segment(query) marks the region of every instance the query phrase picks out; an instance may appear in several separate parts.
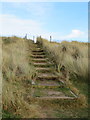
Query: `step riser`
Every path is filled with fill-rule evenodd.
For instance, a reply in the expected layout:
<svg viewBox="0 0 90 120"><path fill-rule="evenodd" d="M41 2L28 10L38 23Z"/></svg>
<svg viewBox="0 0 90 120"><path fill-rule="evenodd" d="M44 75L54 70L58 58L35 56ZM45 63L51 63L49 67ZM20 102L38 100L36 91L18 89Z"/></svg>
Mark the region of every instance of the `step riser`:
<svg viewBox="0 0 90 120"><path fill-rule="evenodd" d="M61 85L59 86L44 86L32 85L33 88L51 88L49 89L58 88L62 88L65 87Z"/></svg>
<svg viewBox="0 0 90 120"><path fill-rule="evenodd" d="M33 58L45 58L47 56L30 56Z"/></svg>
<svg viewBox="0 0 90 120"><path fill-rule="evenodd" d="M43 73L47 73L45 72L51 73L49 72L54 72L54 71L53 67L52 69L50 68L44 68L40 67L42 68L38 67L40 68L36 68L37 71Z"/></svg>
<svg viewBox="0 0 90 120"><path fill-rule="evenodd" d="M37 80L42 80L40 81L45 80L43 81L50 80L57 80L59 78L55 77L37 77Z"/></svg>
<svg viewBox="0 0 90 120"><path fill-rule="evenodd" d="M53 67L53 65L33 65L36 67L45 67L45 68L49 67Z"/></svg>
<svg viewBox="0 0 90 120"><path fill-rule="evenodd" d="M41 73L52 73L54 71L50 70L35 70Z"/></svg>
<svg viewBox="0 0 90 120"><path fill-rule="evenodd" d="M72 103L72 101L74 101L78 99L74 97L54 97L54 98L52 97L47 98L47 97L33 97L33 98L36 101L36 100L39 100L40 103L40 100L41 100L41 102L43 101L44 102L44 101L50 101L51 103L52 101L56 101L57 100L59 103L60 101L62 102L62 100L65 100L65 104L68 105L66 104L66 100L69 100ZM56 102L54 104L56 103ZM59 101L58 100L59 100Z"/></svg>
<svg viewBox="0 0 90 120"><path fill-rule="evenodd" d="M38 54L40 53L32 53L32 54L37 56L38 55L46 55L44 53Z"/></svg>
<svg viewBox="0 0 90 120"><path fill-rule="evenodd" d="M33 55L45 55L45 53L43 52L32 52Z"/></svg>
<svg viewBox="0 0 90 120"><path fill-rule="evenodd" d="M35 51L31 51L34 52L45 52L42 50L33 50Z"/></svg>

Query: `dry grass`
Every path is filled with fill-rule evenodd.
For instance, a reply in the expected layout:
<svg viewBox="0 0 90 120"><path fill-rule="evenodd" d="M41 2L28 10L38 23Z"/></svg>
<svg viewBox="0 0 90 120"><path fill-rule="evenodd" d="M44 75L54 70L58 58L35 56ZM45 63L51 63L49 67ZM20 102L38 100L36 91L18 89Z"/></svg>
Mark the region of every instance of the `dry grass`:
<svg viewBox="0 0 90 120"><path fill-rule="evenodd" d="M62 72L59 70L61 70L64 65L64 69L70 73L74 77L80 80L88 81L88 44L86 43L75 42L71 42L63 41L62 43L58 43L52 42L50 43L48 40L37 38L38 42L41 43L44 48L49 54L50 56L50 53L52 57L54 61L55 61L59 72Z"/></svg>
<svg viewBox="0 0 90 120"><path fill-rule="evenodd" d="M12 38L3 38L3 61L2 65L3 81L3 110L12 113L12 114L21 116L23 118L27 118L36 117L40 116L40 113L37 107L37 105L33 104L30 105L26 100L25 97L28 93L30 96L31 92L31 85L26 81L31 80L32 80L32 76L35 76L36 72L34 66L33 66L29 64L30 58L29 53L30 55L29 45L32 45L31 41L27 41L23 39L15 37L10 37ZM8 40L8 41L5 40L9 39Z"/></svg>
<svg viewBox="0 0 90 120"><path fill-rule="evenodd" d="M33 48L34 47L31 41L27 41L23 39L15 37L12 37L8 38L4 37L2 43L3 41L3 61L2 65L3 81L3 110L15 115L19 116L22 118L44 118L49 117L47 118L61 117L70 117L69 113L66 112L69 111L70 111L71 115L76 117L80 116L81 118L82 114L83 110L80 108L82 111L79 115L75 115L75 112L76 114L78 107L74 112L73 109L73 105L69 106L69 109L63 106L64 102L62 105L64 108L64 109L60 106L59 106L57 101L56 101L50 106L46 101L41 103L41 101L36 101L32 100L32 88L30 84L29 83L32 79L34 75L35 78L36 72L34 66L32 66L31 61L30 55ZM72 47L74 44L75 43L71 43L71 45L68 42L68 48L66 44L66 47L67 47L66 51L63 51L63 44L65 45L64 43L60 44L54 43L49 43L46 39L44 44L44 42L43 41L43 46L51 55L56 63L59 72L60 72L63 65L65 65L65 69L69 71L71 71L72 68L68 69L70 65L68 67L66 59L66 52L68 56L72 58L71 59L71 62L73 58L75 62L76 60L72 54L75 53L75 49ZM79 99L79 103L85 103L85 99L82 98L85 98L81 94L82 102L81 99ZM80 55L83 59L86 54L81 51ZM85 51L87 47L87 45L82 45L85 46ZM68 84L72 86L71 83L68 82ZM69 103L65 101L67 105ZM82 116L86 116L86 112L85 114ZM67 57L68 61L70 58L68 58ZM66 111L63 110L66 108ZM54 107L55 105L58 107ZM86 108L85 111L87 112ZM77 58L80 59L80 57ZM64 115L68 114L67 115L67 116ZM46 112L45 110L46 107ZM57 115L54 114L56 113ZM53 107L53 111L52 110Z"/></svg>
<svg viewBox="0 0 90 120"><path fill-rule="evenodd" d="M48 40L41 38L41 40L38 36L37 40L40 45L41 43L41 45L45 50L46 51L48 52L48 55L51 59L52 60L56 63L56 68L58 72L58 75L62 78L66 78L64 79L63 79L67 86L77 95L79 95L79 101L81 101L83 105L86 105L87 103L87 97L86 99L88 92L88 84L87 86L88 80L88 43L82 43L74 41L75 42L70 42L64 41L60 43L53 42L49 42ZM84 89L85 86L85 91ZM62 76L64 77L61 77Z"/></svg>

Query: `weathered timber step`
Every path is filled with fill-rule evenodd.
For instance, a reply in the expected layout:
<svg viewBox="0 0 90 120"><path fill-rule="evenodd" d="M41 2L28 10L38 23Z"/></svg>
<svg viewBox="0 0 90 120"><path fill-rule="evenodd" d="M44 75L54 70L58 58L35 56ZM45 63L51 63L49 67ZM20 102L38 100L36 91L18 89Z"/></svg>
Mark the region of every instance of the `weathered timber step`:
<svg viewBox="0 0 90 120"><path fill-rule="evenodd" d="M38 80L57 80L58 82L58 76L55 75L50 73L41 73L43 74L38 74L37 79Z"/></svg>
<svg viewBox="0 0 90 120"><path fill-rule="evenodd" d="M46 87L47 88L43 87L45 88L40 88L36 87L38 88L33 88L34 90L33 97L37 97L42 98L42 97L47 98L69 98L67 97L73 98L71 97L75 98L74 97L72 93L70 93L70 89L63 87L54 88L50 88Z"/></svg>
<svg viewBox="0 0 90 120"><path fill-rule="evenodd" d="M62 85L55 85L57 86L51 85L32 85L33 88L44 88L42 89L47 88L52 89L56 88L60 88L64 86Z"/></svg>
<svg viewBox="0 0 90 120"><path fill-rule="evenodd" d="M31 86L34 88L48 88L52 89L55 88L53 89L57 88L61 88L62 86L62 89L65 85L60 82L54 81L50 80L52 81L39 81L39 80L34 83L36 84Z"/></svg>
<svg viewBox="0 0 90 120"><path fill-rule="evenodd" d="M75 100L77 98L73 97L65 97L67 96L64 97L60 96L62 97L58 96L60 97L53 96L51 97L35 97L35 99L48 100L62 100L60 99L65 100Z"/></svg>
<svg viewBox="0 0 90 120"><path fill-rule="evenodd" d="M36 67L51 67L55 65L45 62L37 62L39 63L36 62L32 64Z"/></svg>
<svg viewBox="0 0 90 120"><path fill-rule="evenodd" d="M52 68L47 68L49 67L43 68L45 67L40 67L35 69L39 72L43 72L41 73L46 72L53 72L55 70Z"/></svg>
<svg viewBox="0 0 90 120"><path fill-rule="evenodd" d="M47 58L33 58L32 61L37 62L45 62L49 59Z"/></svg>
<svg viewBox="0 0 90 120"><path fill-rule="evenodd" d="M32 52L33 55L45 55L45 52Z"/></svg>
<svg viewBox="0 0 90 120"><path fill-rule="evenodd" d="M31 55L32 58L45 58L47 56L45 55Z"/></svg>
<svg viewBox="0 0 90 120"><path fill-rule="evenodd" d="M42 85L45 86L43 85L48 86L59 86L63 83L56 81L51 81L53 80L49 81L36 81L35 83L39 85Z"/></svg>
<svg viewBox="0 0 90 120"><path fill-rule="evenodd" d="M42 49L34 49L36 50L32 50L32 52L44 52L44 50Z"/></svg>

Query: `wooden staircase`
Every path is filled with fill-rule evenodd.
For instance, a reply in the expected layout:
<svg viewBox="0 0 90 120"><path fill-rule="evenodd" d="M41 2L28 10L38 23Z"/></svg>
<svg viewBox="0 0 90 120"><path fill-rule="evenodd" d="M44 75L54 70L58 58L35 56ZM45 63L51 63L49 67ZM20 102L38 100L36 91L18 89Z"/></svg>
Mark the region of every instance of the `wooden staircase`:
<svg viewBox="0 0 90 120"><path fill-rule="evenodd" d="M61 82L59 77L56 73L55 67L54 63L51 62L48 57L45 51L41 48L39 44L34 44L35 46L33 51L32 52L31 59L32 57L32 63L35 67L37 72L38 73L35 81L34 80L35 84L33 85L32 86L33 90L34 88L33 97L32 95L33 98L42 99L47 99L45 100L50 99L48 100L53 99L73 99L75 98L71 92L69 88L68 88Z"/></svg>

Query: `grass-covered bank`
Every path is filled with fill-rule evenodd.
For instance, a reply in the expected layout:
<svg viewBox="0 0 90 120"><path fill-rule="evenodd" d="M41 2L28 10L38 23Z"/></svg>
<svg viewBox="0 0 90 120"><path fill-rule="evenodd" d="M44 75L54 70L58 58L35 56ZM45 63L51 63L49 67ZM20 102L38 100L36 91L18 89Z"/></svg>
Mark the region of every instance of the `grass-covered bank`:
<svg viewBox="0 0 90 120"><path fill-rule="evenodd" d="M74 91L79 94L80 93L85 94L83 95L88 96L88 43L84 43L76 42L77 41L70 42L64 41L60 43L53 42L49 42L48 40L41 38L38 37L37 40L38 43L43 47L45 51L47 51L49 58L55 62L56 66L56 68L60 76L64 75L65 81L72 89L73 84L75 86Z"/></svg>
<svg viewBox="0 0 90 120"><path fill-rule="evenodd" d="M35 45L31 40L27 40L16 37L12 37L6 38L8 37L3 37L2 44L3 42L3 62L2 66L3 80L3 118L27 118L78 118L78 117L82 118L87 117L88 112L87 111L87 105L86 107L84 96L81 102L81 98L76 101L66 101L62 100L58 101L56 100L52 101L42 100L34 100L34 98L32 98L32 92L34 92L31 84L30 84L32 79L34 79L36 75L36 70L34 66L32 64L32 58L30 57L32 49L33 51L35 47ZM61 77L62 76L59 68L58 64L56 64L56 68L58 71L58 75L59 73ZM42 91L36 91L35 96L39 96L43 94L39 93ZM52 52L50 56L54 58L54 54ZM64 76L66 73L68 71L66 71L62 73ZM64 78L63 78L65 81L65 75ZM54 61L55 63L57 62L55 61ZM47 53L49 50L48 48L48 50Z"/></svg>
<svg viewBox="0 0 90 120"><path fill-rule="evenodd" d="M53 42L49 42L48 40L41 38L38 37L37 40L38 43L42 46L45 51L47 51L48 55L47 53L48 56L51 60L52 62L53 60L56 65L56 69L61 79L64 80L64 81L71 90L80 97L81 101L81 102L85 102L87 105L88 108L88 43L73 42L70 42L64 41L60 43Z"/></svg>
<svg viewBox="0 0 90 120"><path fill-rule="evenodd" d="M83 103L87 104L87 105L82 108L80 108L80 106L77 108L72 110L68 108L68 112L72 111L71 113L73 117L76 113L78 117L79 116L82 116L86 114L88 116L88 60L89 62L88 53L88 43L83 43L74 41L70 42L64 41L60 43L53 42L49 42L48 40L38 37L37 39L37 43L41 45L43 48L48 54L47 54L50 59L55 63L58 74L64 81L70 89L80 97L80 103L85 104ZM68 117L67 113L65 112L66 114L64 114L66 118ZM59 117L63 117L63 113L62 115L58 114ZM77 111L80 111L78 115L77 112ZM60 108L60 112L62 111Z"/></svg>
<svg viewBox="0 0 90 120"><path fill-rule="evenodd" d="M3 37L2 39L3 61L2 65L3 83L2 91L3 96L2 97L3 107L3 111L8 111L3 114L3 117L8 116L10 116L5 114L7 113L13 116L19 116L26 117L26 116L30 117L34 115L29 112L31 111L35 112L37 109L34 105L30 106L26 101L25 99L25 95L28 93L29 94L31 93L29 84L28 83L29 80L32 80L33 77L36 73L34 66L28 63L30 63L30 57L29 55L33 46L32 45L32 41L30 40L26 40L21 38L15 37ZM34 114L35 116L35 113Z"/></svg>

